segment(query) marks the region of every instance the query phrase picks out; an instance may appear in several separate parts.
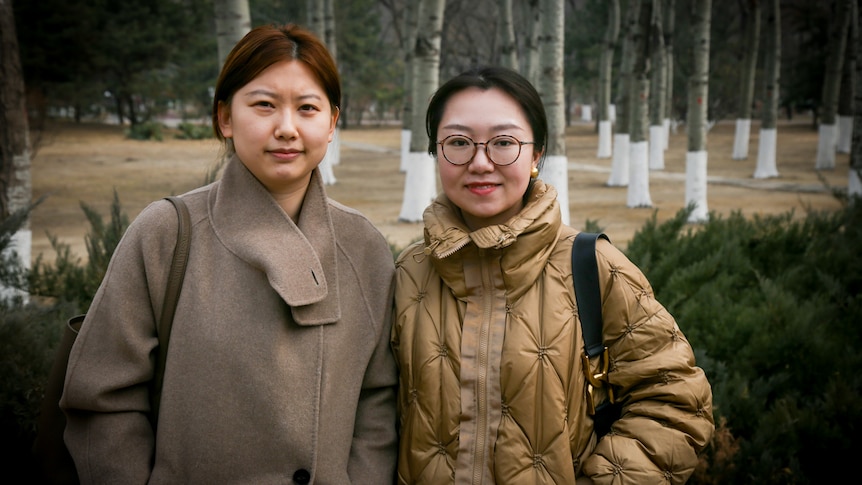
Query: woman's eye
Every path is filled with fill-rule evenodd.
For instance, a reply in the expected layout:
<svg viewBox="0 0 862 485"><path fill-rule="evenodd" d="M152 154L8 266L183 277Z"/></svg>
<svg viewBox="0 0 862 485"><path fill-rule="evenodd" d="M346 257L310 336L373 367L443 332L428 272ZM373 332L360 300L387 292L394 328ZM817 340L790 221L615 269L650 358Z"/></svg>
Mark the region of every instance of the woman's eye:
<svg viewBox="0 0 862 485"><path fill-rule="evenodd" d="M468 140L463 138L457 138L453 139L450 139L449 144L450 145L457 147L462 147L467 146L470 144Z"/></svg>
<svg viewBox="0 0 862 485"><path fill-rule="evenodd" d="M316 106L308 104L306 104L299 107L300 111L316 111L318 110Z"/></svg>
<svg viewBox="0 0 862 485"><path fill-rule="evenodd" d="M506 148L516 144L514 140L510 138L502 138L495 140L494 145L499 147Z"/></svg>
<svg viewBox="0 0 862 485"><path fill-rule="evenodd" d="M265 108L273 108L274 106L271 102L267 101L259 101L253 104L257 106Z"/></svg>

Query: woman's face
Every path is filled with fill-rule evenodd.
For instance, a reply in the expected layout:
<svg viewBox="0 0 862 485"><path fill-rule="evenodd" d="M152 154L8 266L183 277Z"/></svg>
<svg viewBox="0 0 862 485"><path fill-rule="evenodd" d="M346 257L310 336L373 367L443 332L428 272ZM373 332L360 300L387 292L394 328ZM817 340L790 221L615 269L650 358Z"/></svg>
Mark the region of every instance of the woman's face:
<svg viewBox="0 0 862 485"><path fill-rule="evenodd" d="M529 183L531 169L537 166L541 153L536 151L533 144L522 144L520 154L513 164L497 166L489 160L484 145L477 145L476 153L471 161L463 165L452 165L444 156L442 147L437 145L437 162L444 193L462 211L465 222L471 230L506 222L523 208L522 199ZM497 88L486 89L468 88L451 96L447 102L438 128L437 141L441 141L452 135L465 135L477 143L483 143L496 136L508 135L522 142L533 142L533 132L521 107L511 96Z"/></svg>
<svg viewBox="0 0 862 485"><path fill-rule="evenodd" d="M313 170L322 160L332 138L338 115L333 112L325 92L307 65L299 61L292 60L279 62L272 65L234 94L229 105L220 104L218 110L219 125L223 135L232 139L237 156L259 181L274 195L286 195L297 192L304 192Z"/></svg>

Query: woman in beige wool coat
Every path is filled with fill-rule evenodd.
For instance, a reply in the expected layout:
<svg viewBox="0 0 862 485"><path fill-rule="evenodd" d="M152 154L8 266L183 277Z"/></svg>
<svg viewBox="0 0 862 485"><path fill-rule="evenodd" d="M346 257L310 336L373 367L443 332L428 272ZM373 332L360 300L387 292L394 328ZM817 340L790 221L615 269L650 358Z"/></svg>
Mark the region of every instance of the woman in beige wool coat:
<svg viewBox="0 0 862 485"><path fill-rule="evenodd" d="M686 482L697 462L697 453L707 445L714 431L711 389L703 371L696 366L692 349L673 318L656 299L643 273L609 242L600 239L596 250L604 324L603 338L610 360L609 380L622 413L609 433L599 438L594 431L583 361L584 347L572 281L571 251L575 230L562 224L555 189L537 178L547 142L547 122L539 94L521 75L505 69L488 68L463 73L441 86L430 102L426 120L430 152L436 156L443 193L424 211L425 238L404 250L396 262L396 293L392 345L399 367L400 446L398 484L658 484ZM601 364L596 357L589 363L593 374Z"/></svg>
<svg viewBox="0 0 862 485"><path fill-rule="evenodd" d="M327 198L318 168L338 120L341 83L334 63L322 43L302 28L268 26L253 29L235 47L226 60L216 86L213 113L214 129L232 156L218 182L182 195L190 211L192 226L190 258L171 333L156 433L150 426L148 384L153 374L157 323L178 226L174 207L167 201L154 202L134 220L119 245L73 349L61 404L68 417L65 439L83 483L252 484L391 484L396 460L396 368L389 346L393 261L386 239L360 214Z"/></svg>

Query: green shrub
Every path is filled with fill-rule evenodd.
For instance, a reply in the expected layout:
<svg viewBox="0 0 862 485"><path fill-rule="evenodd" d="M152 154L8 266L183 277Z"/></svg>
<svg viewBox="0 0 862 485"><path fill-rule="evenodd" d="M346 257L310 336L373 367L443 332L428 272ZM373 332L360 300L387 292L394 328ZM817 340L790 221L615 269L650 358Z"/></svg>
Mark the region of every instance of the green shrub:
<svg viewBox="0 0 862 485"><path fill-rule="evenodd" d="M179 131L175 136L175 138L180 139L199 140L212 138L214 137L213 130L211 125L182 122L177 127Z"/></svg>
<svg viewBox="0 0 862 485"><path fill-rule="evenodd" d="M153 121L146 121L148 122L143 122L132 124L127 132L127 137L136 140L150 140L163 141L163 126L161 123Z"/></svg>
<svg viewBox="0 0 862 485"><path fill-rule="evenodd" d="M858 253L862 245L862 204L857 203L833 213L809 213L794 219L793 213L747 219L737 212L724 219L712 213L710 222L698 227L686 226L687 211L681 211L674 219L660 225L653 220L641 228L627 247L627 255L645 271L658 297L679 321L713 387L715 420L723 425L707 457L711 470L695 476L690 483L734 483L795 484L839 482L840 467L824 467L818 457L829 456L835 463L852 462L855 434L862 424L862 357L858 351L862 338L858 327L862 319L862 258Z"/></svg>
<svg viewBox="0 0 862 485"><path fill-rule="evenodd" d="M81 206L91 227L85 238L88 260L85 264L71 252L69 245L60 242L53 236L49 235L49 239L57 257L52 264L46 263L41 254L37 256L29 275L30 294L73 303L83 312L88 308L104 276L113 253L129 224L129 218L122 210L118 195L115 189L110 210L110 220L106 223L98 212L83 202Z"/></svg>

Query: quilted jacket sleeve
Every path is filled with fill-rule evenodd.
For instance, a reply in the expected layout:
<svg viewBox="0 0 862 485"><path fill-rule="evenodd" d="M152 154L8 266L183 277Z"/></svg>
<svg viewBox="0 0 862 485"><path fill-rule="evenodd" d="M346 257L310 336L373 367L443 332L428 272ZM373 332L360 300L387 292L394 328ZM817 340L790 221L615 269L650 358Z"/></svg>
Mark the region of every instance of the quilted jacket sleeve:
<svg viewBox="0 0 862 485"><path fill-rule="evenodd" d="M697 464L697 453L707 445L714 431L711 388L702 369L696 366L692 348L672 316L655 298L651 286L641 271L621 252L606 241L600 240L597 246L597 254L604 320L604 339L610 353L611 367L609 378L623 407L621 418L614 423L612 431L599 441L593 453L584 464L583 471L597 483L647 484L654 483L685 483Z"/></svg>

